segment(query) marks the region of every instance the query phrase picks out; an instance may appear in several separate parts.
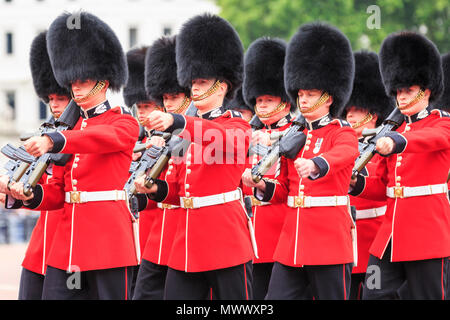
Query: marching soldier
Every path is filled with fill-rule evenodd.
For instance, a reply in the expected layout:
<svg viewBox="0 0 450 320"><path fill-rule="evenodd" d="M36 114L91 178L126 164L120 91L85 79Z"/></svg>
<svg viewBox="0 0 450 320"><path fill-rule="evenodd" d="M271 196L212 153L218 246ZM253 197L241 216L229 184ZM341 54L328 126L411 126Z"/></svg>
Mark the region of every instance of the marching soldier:
<svg viewBox="0 0 450 320"><path fill-rule="evenodd" d="M134 49L128 51L126 55L129 75L127 83L123 90L123 96L125 104L130 110L135 108L137 118L144 132L141 143L149 144L153 143L158 145L162 144L155 136L150 142L148 132L145 128L145 120L151 112L162 109L161 105L155 100L149 99L145 89L144 81L145 79L145 58L148 47L142 47ZM138 196L139 202L145 209L139 212L139 249L141 255L138 260L141 260L143 251L152 225L157 208L156 203L152 202L148 202L145 196ZM139 265L133 271L133 282L131 290L131 297L132 297L138 273ZM142 154L141 152L133 153L133 161L138 161Z"/></svg>
<svg viewBox="0 0 450 320"><path fill-rule="evenodd" d="M395 105L393 98L386 95L379 68L378 55L373 52L362 51L354 53L355 63L355 76L352 94L341 116L348 121L357 134L360 143L364 143L366 139L362 134L363 129L373 129L381 125L386 117L393 109ZM356 209L356 219L358 254L358 265L353 268L352 272L350 294L350 299L355 299L360 300L362 297L362 291L369 255L369 248L377 232L386 211L386 201L372 201L350 196L350 202ZM378 155L375 155L365 168L365 176L371 176L375 174L377 162L382 158Z"/></svg>
<svg viewBox="0 0 450 320"><path fill-rule="evenodd" d="M53 211L45 210L41 211L40 215L32 232L26 253L22 265L23 269L21 275L19 291L19 300L40 300L42 296L42 291L46 269L46 264L48 255L53 239L54 233L62 213L62 209ZM36 36L32 43L30 53L30 66L34 88L39 98L49 105L52 116L56 119L61 115L70 100L70 94L68 90L59 86L54 77L51 67L46 45L46 31ZM45 174L41 179L42 184L48 182L52 175Z"/></svg>
<svg viewBox="0 0 450 320"><path fill-rule="evenodd" d="M68 13L61 14L51 25L47 35L47 46L53 71L58 84L71 89L72 98L80 107L80 117L73 130L48 133L41 137L33 137L25 143L26 151L37 157L47 152L73 154L71 160L63 167L54 166L53 178L50 183L36 186L32 195L27 198L19 184L11 189L12 195L25 203L26 207L36 210L50 210L65 208L57 228L47 261L48 265L43 288L43 299L128 299L132 276L131 267L137 265L138 258L135 246L138 239L133 239L132 215L128 209L123 188L128 176L132 152L139 133L138 122L122 107L111 107L106 97L107 88L117 91L126 83L128 75L125 55L117 38L109 26L95 16L86 12L79 12L81 29L68 29L66 21L72 16Z"/></svg>
<svg viewBox="0 0 450 320"><path fill-rule="evenodd" d="M254 107L254 111L264 125L263 129L252 133L252 145L261 144L270 147L272 142L271 133L284 132L291 124L291 116L290 111L295 110L295 104L291 104L284 87L283 68L286 50L286 43L279 39L261 38L253 42L248 49L244 59L244 80L242 89L246 103ZM243 192L248 195L252 204L253 222L256 241L258 245L258 258L253 260L253 287L254 299L263 300L266 294L273 265L273 255L283 224L287 207L285 203L272 204L268 201L263 202L256 199L253 195L253 190L249 188ZM264 177L276 183L280 162L278 161ZM262 158L255 154L250 156L250 162L253 166ZM250 169L246 169L243 176L251 176Z"/></svg>
<svg viewBox="0 0 450 320"><path fill-rule="evenodd" d="M163 299L164 288L167 271L167 263L174 238L179 216L182 212L179 206L150 200L149 203L158 207L152 213L153 220L145 239L145 248L137 281L136 291L133 298L137 300L148 299ZM164 106L165 111L183 115L191 103L189 95L189 88L182 87L178 84L175 51L176 37L164 37L155 41L149 49L145 60L145 86L148 96ZM160 176L163 181L176 182L176 177L173 171L173 159Z"/></svg>
<svg viewBox="0 0 450 320"><path fill-rule="evenodd" d="M160 180L150 189L143 188L143 183L137 183L137 191L149 193L151 198L159 202L181 205L178 224L169 258L165 290L165 299L204 299L212 289L215 299L252 299L251 281L252 277L252 244L248 228L248 218L241 201L241 192L238 188L241 176L245 167L245 160L250 141L250 125L235 111L225 111L222 105L225 97L232 99L235 92L242 82L243 47L237 33L229 23L218 16L206 14L191 19L185 23L177 37L176 52L177 74L180 85L191 88L191 96L198 111L199 118L179 115L172 113L152 113L149 117L149 122L154 129L177 133L182 137L192 142L183 157L182 161L173 162L172 172L177 178L176 183Z"/></svg>
<svg viewBox="0 0 450 320"><path fill-rule="evenodd" d="M385 217L370 248L369 266L373 270L379 270L378 274L367 273L363 299L390 299L398 297L396 291L407 281L407 296L412 299L447 299L447 278L449 265L450 245L450 207L447 195L447 178L450 162L450 119L446 113L430 106L443 92L442 62L438 51L433 43L422 35L410 32L393 33L385 39L380 50L380 70L387 94L396 97L398 107L405 118L403 123L386 137L378 139L376 147L377 152L384 156L378 164L376 175L371 177L358 176L357 180L352 182L353 189L352 194L370 199L379 200L387 198L387 209ZM373 283L375 276L379 285Z"/></svg>
<svg viewBox="0 0 450 320"><path fill-rule="evenodd" d="M352 168L358 152L356 135L346 121L334 119L345 105L351 93L354 73L354 59L349 41L339 30L326 24L314 23L303 25L290 41L287 48L284 74L286 90L292 101L297 101L298 107L306 120L306 127L304 131L306 138L305 145L294 159L282 158L280 173L276 182L264 179L257 183L253 183L250 176L244 179L244 183L256 188L255 195L259 200L274 203L287 202L286 216L274 254L274 265L266 299L309 299L311 295L316 299L348 299L352 266L356 258L355 249L352 245L354 225L349 209L349 202L346 185L350 180Z"/></svg>

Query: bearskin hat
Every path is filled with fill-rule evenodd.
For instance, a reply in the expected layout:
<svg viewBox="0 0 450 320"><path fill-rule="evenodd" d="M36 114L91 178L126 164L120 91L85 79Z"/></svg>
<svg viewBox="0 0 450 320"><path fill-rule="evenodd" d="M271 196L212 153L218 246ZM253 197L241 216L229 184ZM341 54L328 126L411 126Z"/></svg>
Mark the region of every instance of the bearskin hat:
<svg viewBox="0 0 450 320"><path fill-rule="evenodd" d="M55 19L50 26L47 35L47 46L52 67L55 77L60 86L70 88L72 82L76 80L105 80L109 81L109 87L114 91L119 91L122 86L127 83L128 73L126 59L120 43L113 30L105 23L97 17L87 12L76 12L72 14L68 13L64 13ZM71 20L79 21L74 25L69 24Z"/></svg>
<svg viewBox="0 0 450 320"><path fill-rule="evenodd" d="M342 118L345 118L348 108L353 106L368 110L369 113L378 115L377 126L380 125L393 109L395 106L395 100L392 96L387 96L385 90L381 77L379 66L379 61L378 56L375 52L359 51L354 54L355 64L355 73L352 94L342 113Z"/></svg>
<svg viewBox="0 0 450 320"><path fill-rule="evenodd" d="M255 40L249 47L244 58L244 68L243 95L248 105L254 108L257 96L268 95L281 97L283 102L290 102L284 86L284 65L286 50L286 42L280 39L273 39L265 37ZM295 104L292 104L295 110Z"/></svg>
<svg viewBox="0 0 450 320"><path fill-rule="evenodd" d="M198 78L212 78L226 81L229 85L228 92L225 98L232 99L237 89L242 85L243 71L243 45L236 31L230 23L217 15L207 14L196 16L187 21L182 27L180 32L177 37L176 53L177 73L178 81L181 86L191 88L191 81Z"/></svg>
<svg viewBox="0 0 450 320"><path fill-rule="evenodd" d="M142 47L128 51L126 55L128 68L128 80L126 85L123 89L123 95L125 103L130 109L133 104L140 102L149 100L145 90L145 76L144 78L146 52L148 51L148 47Z"/></svg>
<svg viewBox="0 0 450 320"><path fill-rule="evenodd" d="M333 102L330 107L330 114L334 116L338 115L347 102L352 90L354 73L354 59L351 45L348 39L341 31L334 27L323 23L316 22L303 25L299 29L297 33L293 36L288 44L285 62L284 78L286 90L292 101L297 101L298 89L303 89L307 90L314 89L326 91L333 97Z"/></svg>
<svg viewBox="0 0 450 320"><path fill-rule="evenodd" d="M441 57L438 50L434 44L424 36L413 32L401 32L389 35L382 43L379 54L381 75L388 95L396 96L397 89L410 87L416 85L430 89L431 93L429 101L432 102L440 96L443 90L443 77Z"/></svg>
<svg viewBox="0 0 450 320"><path fill-rule="evenodd" d="M166 93L185 93L186 97L190 95L189 87L183 87L179 85L177 78L177 67L175 55L176 41L176 36L171 37L163 37L155 41L150 47L147 52L145 60L145 88L148 95L153 99L158 101L162 106L163 95Z"/></svg>
<svg viewBox="0 0 450 320"><path fill-rule="evenodd" d="M228 99L224 101L224 105L226 109L240 111L238 110L245 109L251 111L253 115L254 113L254 108L249 106L248 105L243 98L242 87L236 91L235 97L231 100L228 100Z"/></svg>
<svg viewBox="0 0 450 320"><path fill-rule="evenodd" d="M441 97L432 104L434 107L445 111L449 111L450 113L450 53L448 53L442 56L442 57L443 79L444 77L444 89L442 94Z"/></svg>
<svg viewBox="0 0 450 320"><path fill-rule="evenodd" d="M49 103L49 95L54 94L66 96L70 98L70 93L67 89L62 87L56 82L51 66L47 50L46 37L46 30L37 35L32 42L30 52L30 59L29 59L32 78L34 88L38 97L46 103Z"/></svg>

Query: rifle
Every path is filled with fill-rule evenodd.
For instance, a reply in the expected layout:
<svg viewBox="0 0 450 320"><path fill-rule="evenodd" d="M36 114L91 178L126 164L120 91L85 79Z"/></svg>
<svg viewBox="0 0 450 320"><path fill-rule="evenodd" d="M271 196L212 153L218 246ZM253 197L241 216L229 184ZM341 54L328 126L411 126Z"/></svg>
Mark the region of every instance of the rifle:
<svg viewBox="0 0 450 320"><path fill-rule="evenodd" d="M27 196L31 195L32 191L50 164L53 164L61 166L65 165L72 155L68 154L57 154L47 153L35 159L22 177L20 181L24 183L24 194ZM48 130L41 133L42 134L59 131L71 130L77 122L80 116L80 110L78 106L72 99L59 118L55 120L54 128L51 127L43 128Z"/></svg>
<svg viewBox="0 0 450 320"><path fill-rule="evenodd" d="M10 188L12 182L18 182L22 177L25 173L35 158L28 154L23 147L16 148L10 144L8 144L1 148L1 152L10 159L4 166L7 172L7 176L9 177L8 188Z"/></svg>
<svg viewBox="0 0 450 320"><path fill-rule="evenodd" d="M27 133L21 134L19 138L21 141L25 141L35 136L41 136L43 133L48 132L55 131L55 119L52 115L46 122L42 123L37 132Z"/></svg>
<svg viewBox="0 0 450 320"><path fill-rule="evenodd" d="M159 150L156 161L149 171L146 175L145 182L144 184L146 188L151 188L172 156L182 157L190 145L192 141L188 141L174 135L172 135L170 139L167 141L166 145ZM197 109L192 102L185 114L187 116L197 116Z"/></svg>
<svg viewBox="0 0 450 320"><path fill-rule="evenodd" d="M306 121L301 113L293 120L293 121L291 126L275 144L273 144L270 150L251 170L252 180L257 184L267 172L278 160L282 156L292 159L295 157L304 145L306 140L306 135L302 131L304 130Z"/></svg>
<svg viewBox="0 0 450 320"><path fill-rule="evenodd" d="M363 169L376 153L376 144L377 140L386 136L390 132L394 130L400 126L404 122L404 117L398 108L395 108L385 120L384 120L382 125L374 131L374 130L367 131L363 131L363 135L367 136L371 135L372 136L363 146L359 145L360 153L358 158L356 159L354 167L352 171L352 179L356 178L356 177Z"/></svg>
<svg viewBox="0 0 450 320"><path fill-rule="evenodd" d="M136 179L146 174L147 171L151 171L151 176L153 179L151 184L146 182L146 187L150 188L156 179L160 174L164 168L170 157L173 154L177 151L178 145L182 142L186 142L185 140L169 133L164 132L152 131L152 135L160 135L165 139L166 145L162 147L152 146L144 151L139 161L136 161L130 168L130 176L123 189L126 192L131 212L137 220L139 209L137 204L136 189L134 183ZM192 116L196 115L197 109L192 103L186 112L186 115ZM189 147L190 142L187 142Z"/></svg>

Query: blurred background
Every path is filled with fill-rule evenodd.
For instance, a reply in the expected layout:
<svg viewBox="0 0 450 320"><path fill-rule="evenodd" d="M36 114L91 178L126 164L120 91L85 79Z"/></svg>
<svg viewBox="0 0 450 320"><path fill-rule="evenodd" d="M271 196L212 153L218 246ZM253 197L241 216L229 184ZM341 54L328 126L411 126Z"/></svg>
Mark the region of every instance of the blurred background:
<svg viewBox="0 0 450 320"><path fill-rule="evenodd" d="M450 6L448 0L320 0L116 0L0 0L0 147L9 142L16 145L21 145L18 138L21 133L35 131L49 115L49 107L38 99L33 89L28 59L31 42L38 33L46 29L55 18L64 11L73 12L83 10L97 15L115 31L125 52L132 48L150 44L160 36L176 34L183 23L192 16L206 12L218 14L229 21L238 32L246 49L253 40L263 36L279 37L288 41L302 23L320 20L336 25L350 40L354 50L366 49L378 52L383 39L392 32L403 30L412 30L424 34L434 42L442 54L450 52ZM16 299L22 261L30 234L40 213L21 210L11 211L0 208L0 299ZM124 105L121 93L108 96L113 105ZM7 159L0 154L0 174Z"/></svg>

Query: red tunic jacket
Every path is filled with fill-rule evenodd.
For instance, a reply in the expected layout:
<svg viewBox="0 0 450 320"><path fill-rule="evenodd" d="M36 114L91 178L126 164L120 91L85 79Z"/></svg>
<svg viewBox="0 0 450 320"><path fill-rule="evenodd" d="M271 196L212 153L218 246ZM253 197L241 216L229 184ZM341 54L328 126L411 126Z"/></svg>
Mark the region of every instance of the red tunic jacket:
<svg viewBox="0 0 450 320"><path fill-rule="evenodd" d="M438 184L445 184L450 165L450 119L447 114L438 110L432 110L430 107L407 119L392 135L396 145L393 155L383 158L378 164L376 176L366 178L360 177L352 193L369 199L382 200L386 198L386 187L402 186L409 187L424 186ZM379 231L370 249L370 253L381 259L390 240L392 240L390 261L394 262L440 258L450 256L450 207L447 193L433 195L402 198L387 198L387 212Z"/></svg>
<svg viewBox="0 0 450 320"><path fill-rule="evenodd" d="M332 120L328 115L308 125L304 132L308 137L305 146L299 153L296 158L312 159L321 171L317 180L300 178L294 166L295 159L282 159L280 175L276 184L266 181L266 191L260 199L265 201L286 203L287 196L300 196L302 191L305 196L347 196L348 187L354 162L358 154L356 134L345 121ZM334 207L287 208L286 216L279 240L274 255L274 260L288 266L319 265L340 264L354 262L354 257L352 243L352 230L354 226L348 206L336 206Z"/></svg>
<svg viewBox="0 0 450 320"><path fill-rule="evenodd" d="M57 226L64 209L58 209L60 210L46 211L42 211L32 232L22 265L25 269L45 276L47 259ZM41 179L41 183L46 183L50 180L51 176L45 174Z"/></svg>
<svg viewBox="0 0 450 320"><path fill-rule="evenodd" d="M251 135L249 124L241 118L239 113L231 111L224 112L222 107L202 115L202 119L187 116L175 115L173 129L182 128L181 137L193 142L183 157L182 161L174 161L173 170L177 181L158 182L158 193L155 200L180 206L180 197L200 197L219 194L236 190L239 185L242 174L245 168L245 161ZM245 209L239 200L222 204L193 209L184 209L177 212L180 216L168 262L168 267L189 272L198 272L226 268L248 262L253 258L252 248L248 230Z"/></svg>
<svg viewBox="0 0 450 320"><path fill-rule="evenodd" d="M102 191L121 190L128 178L132 152L138 137L139 129L137 121L120 107L110 109L109 103L106 102L86 112L82 111L82 115L73 130L49 134L54 143L53 152L69 153L74 155L65 167L54 167L54 178L51 183L37 186L34 199L28 207L40 210L52 210L65 208L56 232L48 259L48 265L64 270L83 271L136 265L138 260L135 250L130 212L125 201L103 201L75 204L65 203L65 191Z"/></svg>

